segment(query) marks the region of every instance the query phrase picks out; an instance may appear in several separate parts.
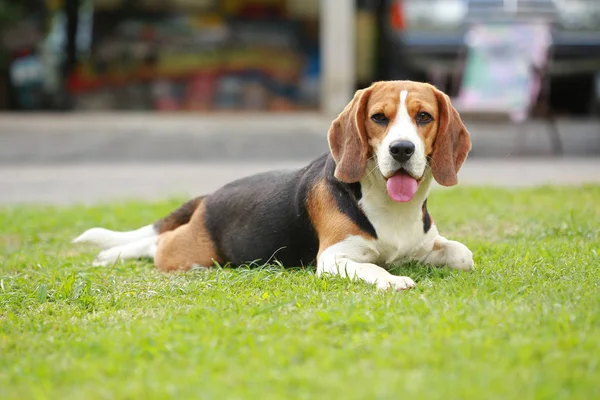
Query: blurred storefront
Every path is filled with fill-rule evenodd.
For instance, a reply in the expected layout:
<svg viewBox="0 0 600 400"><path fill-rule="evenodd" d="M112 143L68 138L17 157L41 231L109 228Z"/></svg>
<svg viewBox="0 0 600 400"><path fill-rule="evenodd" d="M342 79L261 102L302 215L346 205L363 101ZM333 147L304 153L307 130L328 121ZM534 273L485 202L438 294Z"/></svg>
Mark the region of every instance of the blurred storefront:
<svg viewBox="0 0 600 400"><path fill-rule="evenodd" d="M0 109L34 110L47 109L98 110L203 111L214 110L277 111L316 110L320 102L319 1L251 0L23 0L16 2L0 0L2 47L0 65L4 65L0 90Z"/></svg>
<svg viewBox="0 0 600 400"><path fill-rule="evenodd" d="M464 81L466 37L473 24L495 22L512 23L542 21L550 27L552 37L551 52L548 63L549 101L555 111L564 114L600 114L600 0L240 0L0 0L0 110L189 111L193 112L234 111L272 112L322 111L329 115L340 111L356 89L379 79L408 79L432 81L454 97Z"/></svg>

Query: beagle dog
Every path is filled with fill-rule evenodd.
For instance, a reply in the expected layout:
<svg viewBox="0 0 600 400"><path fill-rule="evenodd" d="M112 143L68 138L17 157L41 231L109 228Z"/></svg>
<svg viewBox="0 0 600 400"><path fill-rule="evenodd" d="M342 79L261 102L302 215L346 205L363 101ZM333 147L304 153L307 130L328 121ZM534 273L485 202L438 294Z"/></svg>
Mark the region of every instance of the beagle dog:
<svg viewBox="0 0 600 400"><path fill-rule="evenodd" d="M473 268L473 254L465 245L442 237L427 210L427 199L433 178L444 187L457 184L457 174L471 147L469 134L448 96L429 84L406 81L386 81L357 91L353 99L332 123L328 133L330 151L300 170L270 172L239 179L206 196L195 198L156 223L130 232L116 232L100 228L89 229L73 241L93 243L103 248L95 261L95 265L107 265L120 260L144 257L151 257L161 271L187 270L195 266L211 267L214 263L237 265L260 260L264 262L276 260L287 266L316 265L317 275L332 274L365 281L383 289L404 290L416 285L409 277L391 275L385 267L413 259L431 265L467 270Z"/></svg>

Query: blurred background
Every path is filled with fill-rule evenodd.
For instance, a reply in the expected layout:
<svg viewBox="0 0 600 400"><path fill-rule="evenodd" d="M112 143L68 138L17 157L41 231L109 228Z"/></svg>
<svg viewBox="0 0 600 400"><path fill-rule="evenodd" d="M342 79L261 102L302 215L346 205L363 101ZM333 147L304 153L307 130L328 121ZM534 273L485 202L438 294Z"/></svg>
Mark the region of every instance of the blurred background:
<svg viewBox="0 0 600 400"><path fill-rule="evenodd" d="M323 2L316 0L0 0L0 110L66 110L73 111L142 110L151 112L168 111L296 111L319 110L323 104L323 75L321 66L331 50L331 27L354 33L346 35L334 34L334 46L352 47L353 59L339 59L337 67L353 73L344 84L357 88L379 79L408 79L433 81L454 96L459 94L470 53L475 51L467 39L474 26L504 25L509 31L495 34L501 36L523 25L546 24L550 34L548 59L540 67L546 69L550 86L548 104L558 114L590 116L600 114L600 0L366 0ZM530 40L531 32L524 32L514 43Z"/></svg>
<svg viewBox="0 0 600 400"><path fill-rule="evenodd" d="M136 0L0 0L0 166L76 163L294 161L303 162L327 150L325 135L330 122L351 98L355 90L379 79L407 79L430 82L448 93L466 121L473 138L473 157L597 157L600 152L600 0Z"/></svg>

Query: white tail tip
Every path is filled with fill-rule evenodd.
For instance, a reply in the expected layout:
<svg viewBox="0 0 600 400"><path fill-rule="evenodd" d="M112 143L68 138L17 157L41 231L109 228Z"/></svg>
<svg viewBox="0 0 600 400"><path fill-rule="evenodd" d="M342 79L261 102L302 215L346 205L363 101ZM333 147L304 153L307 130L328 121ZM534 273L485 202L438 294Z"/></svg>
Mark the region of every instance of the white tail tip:
<svg viewBox="0 0 600 400"><path fill-rule="evenodd" d="M103 248L108 248L112 246L117 236L117 232L102 228L91 228L86 231L82 234L73 240L72 243L88 243L92 244L97 245Z"/></svg>
<svg viewBox="0 0 600 400"><path fill-rule="evenodd" d="M106 249L127 244L141 239L158 236L152 225L148 225L137 230L125 232L119 232L97 227L89 229L72 241L72 243L88 243L99 246L103 249Z"/></svg>

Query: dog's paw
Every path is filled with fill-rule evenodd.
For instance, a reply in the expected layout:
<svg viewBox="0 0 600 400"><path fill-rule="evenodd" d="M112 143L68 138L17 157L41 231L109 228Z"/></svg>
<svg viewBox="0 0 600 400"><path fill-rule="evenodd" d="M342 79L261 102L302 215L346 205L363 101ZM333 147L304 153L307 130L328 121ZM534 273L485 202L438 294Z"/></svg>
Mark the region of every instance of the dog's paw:
<svg viewBox="0 0 600 400"><path fill-rule="evenodd" d="M411 278L404 276L397 276L391 275L383 280L378 280L376 284L378 289L383 290L390 290L399 291L409 289L415 287L415 282Z"/></svg>
<svg viewBox="0 0 600 400"><path fill-rule="evenodd" d="M438 236L433 244L433 249L425 258L420 260L429 264L439 266L446 266L450 268L462 270L470 270L474 268L473 254L468 247L461 243L456 241L449 240L441 236Z"/></svg>
<svg viewBox="0 0 600 400"><path fill-rule="evenodd" d="M115 264L120 258L121 252L120 254L120 249L116 248L112 248L100 252L93 261L92 264L94 266L106 266Z"/></svg>
<svg viewBox="0 0 600 400"><path fill-rule="evenodd" d="M451 268L462 270L470 270L474 269L474 265L473 254L465 245L459 242L455 241L449 241L446 245L446 260L447 265Z"/></svg>

